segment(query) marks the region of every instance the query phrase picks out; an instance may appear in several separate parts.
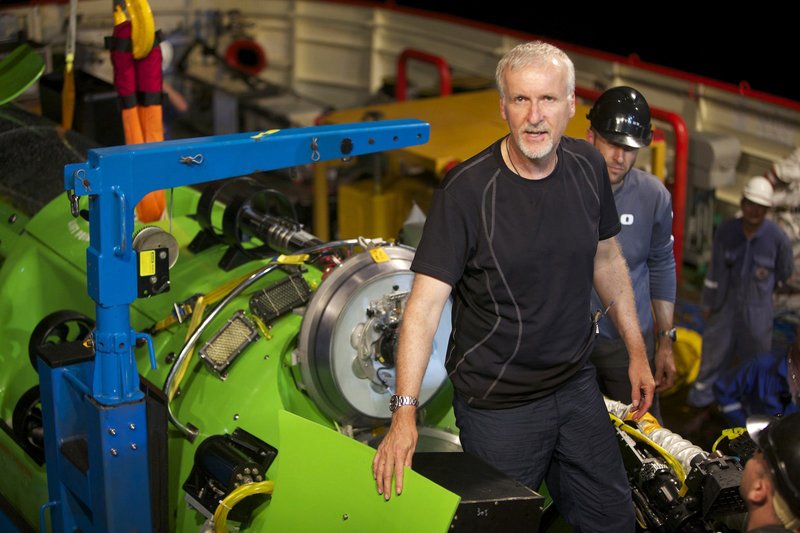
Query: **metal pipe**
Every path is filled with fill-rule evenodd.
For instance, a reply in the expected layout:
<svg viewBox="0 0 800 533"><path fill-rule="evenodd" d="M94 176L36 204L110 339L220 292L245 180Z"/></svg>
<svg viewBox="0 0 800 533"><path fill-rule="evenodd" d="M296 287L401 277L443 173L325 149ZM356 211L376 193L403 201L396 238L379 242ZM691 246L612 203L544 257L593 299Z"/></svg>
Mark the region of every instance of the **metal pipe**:
<svg viewBox="0 0 800 533"><path fill-rule="evenodd" d="M256 236L268 244L272 250L288 254L294 250L318 245L324 243L320 239L304 230L301 224L296 222L272 215L258 213L250 205L245 205L240 214L242 226L248 229L252 235Z"/></svg>
<svg viewBox="0 0 800 533"><path fill-rule="evenodd" d="M675 140L674 182L672 188L674 252L676 265L676 277L680 279L682 263L684 237L685 233L686 203L688 184L688 153L689 147L688 130L682 117L676 113L657 108L650 108L653 117L670 123L673 129Z"/></svg>
<svg viewBox="0 0 800 533"><path fill-rule="evenodd" d="M452 92L452 78L447 61L443 58L417 49L407 48L400 53L397 62L397 67L395 93L395 100L404 102L407 98L407 64L409 59L414 59L433 64L438 70L439 78L440 96L449 96Z"/></svg>
<svg viewBox="0 0 800 533"><path fill-rule="evenodd" d="M216 316L226 307L229 302L240 294L255 282L279 266L276 264L269 264L264 268L253 274L241 283L228 294L206 317L187 341L174 363L168 375L163 388L163 392L168 395L175 376L183 361L188 357L189 353L205 329ZM168 416L169 420L191 441L195 439L199 432L197 428L191 428L183 424L177 419L172 411L170 399L167 403Z"/></svg>

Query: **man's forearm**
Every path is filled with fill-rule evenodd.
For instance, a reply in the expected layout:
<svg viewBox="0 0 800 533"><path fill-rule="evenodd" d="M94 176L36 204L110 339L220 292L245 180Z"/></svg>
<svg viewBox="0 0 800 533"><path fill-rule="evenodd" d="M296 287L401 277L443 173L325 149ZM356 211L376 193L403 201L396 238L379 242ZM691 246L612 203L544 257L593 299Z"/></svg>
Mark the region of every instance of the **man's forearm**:
<svg viewBox="0 0 800 533"><path fill-rule="evenodd" d="M452 288L447 284L428 276L417 274L402 319L396 362L396 394L418 397L423 377L431 354L433 338L438 327L440 316ZM373 459L372 470L378 492L387 500L391 498L392 479L395 479L396 494L401 494L403 486L403 468L411 465L417 439L416 422L416 410L412 405L398 407L392 416L392 421L389 431L381 442Z"/></svg>
<svg viewBox="0 0 800 533"><path fill-rule="evenodd" d="M594 287L604 306L608 308L608 315L622 338L631 356L643 356L646 360L645 348L638 320L628 269L615 238L599 242L594 268Z"/></svg>
<svg viewBox="0 0 800 533"><path fill-rule="evenodd" d="M437 330L442 310L451 292L450 286L436 279L418 274L415 279L413 288L405 309L400 328L396 364L396 394L418 397L426 368L431 354L433 339Z"/></svg>
<svg viewBox="0 0 800 533"><path fill-rule="evenodd" d="M673 328L674 303L666 300L652 299L652 306L655 318L658 335L657 341L658 345L655 355L655 377L657 390L665 390L673 386L676 373L676 369L672 349L673 339L667 332Z"/></svg>
<svg viewBox="0 0 800 533"><path fill-rule="evenodd" d="M594 286L603 304L610 307L608 313L625 343L629 356L628 374L631 384L631 404L633 408L632 415L637 420L646 413L652 403L655 387L655 382L648 363L645 347L638 320L628 268L616 241L614 238L598 242L598 250L595 256L594 271Z"/></svg>
<svg viewBox="0 0 800 533"><path fill-rule="evenodd" d="M656 324L656 328L657 334L670 330L673 326L674 314L674 303L669 301L664 300L652 299L652 306ZM659 337L659 343L663 338L664 337Z"/></svg>

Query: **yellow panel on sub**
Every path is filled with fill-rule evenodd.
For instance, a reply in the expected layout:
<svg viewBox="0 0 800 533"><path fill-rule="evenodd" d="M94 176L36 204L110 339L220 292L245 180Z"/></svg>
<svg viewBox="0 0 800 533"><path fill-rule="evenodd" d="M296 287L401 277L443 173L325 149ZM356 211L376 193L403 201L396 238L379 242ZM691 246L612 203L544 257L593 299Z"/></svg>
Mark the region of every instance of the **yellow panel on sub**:
<svg viewBox="0 0 800 533"><path fill-rule="evenodd" d="M396 239L415 201L425 213L429 207L433 189L432 184L416 178L407 177L399 179L377 191L373 181L363 180L338 186L337 214L339 238L348 239L362 236L372 238Z"/></svg>

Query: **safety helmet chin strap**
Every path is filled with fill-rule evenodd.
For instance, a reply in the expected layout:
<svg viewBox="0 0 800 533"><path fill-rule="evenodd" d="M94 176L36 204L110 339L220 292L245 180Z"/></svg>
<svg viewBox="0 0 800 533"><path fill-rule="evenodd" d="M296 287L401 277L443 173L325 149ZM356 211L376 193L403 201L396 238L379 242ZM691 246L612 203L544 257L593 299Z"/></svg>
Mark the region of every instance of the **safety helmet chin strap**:
<svg viewBox="0 0 800 533"><path fill-rule="evenodd" d="M800 528L800 518L794 515L783 497L776 491L773 494L772 503L774 512L785 528L791 531L795 531Z"/></svg>

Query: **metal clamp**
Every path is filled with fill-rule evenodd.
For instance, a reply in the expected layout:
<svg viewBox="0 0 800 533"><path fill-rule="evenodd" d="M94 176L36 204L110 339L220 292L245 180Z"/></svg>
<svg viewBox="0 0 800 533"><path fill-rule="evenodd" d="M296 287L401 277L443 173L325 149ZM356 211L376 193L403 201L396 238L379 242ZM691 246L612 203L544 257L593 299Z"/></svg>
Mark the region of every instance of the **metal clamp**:
<svg viewBox="0 0 800 533"><path fill-rule="evenodd" d="M80 212L79 209L79 197L76 196L73 189L69 189L66 191L70 207L70 211L73 217L77 218Z"/></svg>

